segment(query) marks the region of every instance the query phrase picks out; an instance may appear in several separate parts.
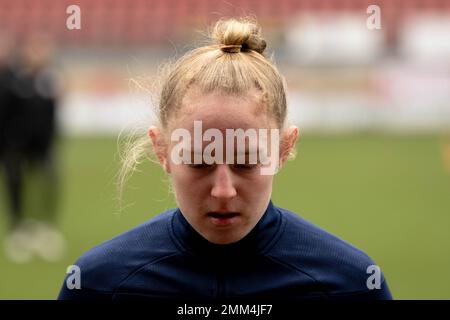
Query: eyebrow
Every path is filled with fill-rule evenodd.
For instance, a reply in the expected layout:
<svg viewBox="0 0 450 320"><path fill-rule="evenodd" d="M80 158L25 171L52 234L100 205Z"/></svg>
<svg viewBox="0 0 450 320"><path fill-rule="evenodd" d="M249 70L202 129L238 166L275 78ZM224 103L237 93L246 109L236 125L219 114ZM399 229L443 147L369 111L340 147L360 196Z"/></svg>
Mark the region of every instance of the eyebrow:
<svg viewBox="0 0 450 320"><path fill-rule="evenodd" d="M251 150L245 150L244 155L254 154L258 154L259 152L259 150L255 150L249 151ZM190 154L192 155L197 154L199 155L203 155L203 151L201 152L196 151L192 150L191 150ZM241 153L240 153L238 154L243 154Z"/></svg>

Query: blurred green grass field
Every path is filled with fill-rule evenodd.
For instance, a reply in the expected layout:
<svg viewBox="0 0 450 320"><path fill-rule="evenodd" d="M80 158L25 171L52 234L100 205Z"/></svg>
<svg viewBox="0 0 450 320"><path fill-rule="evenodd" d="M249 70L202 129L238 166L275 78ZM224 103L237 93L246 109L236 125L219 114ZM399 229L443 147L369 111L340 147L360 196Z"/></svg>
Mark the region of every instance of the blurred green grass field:
<svg viewBox="0 0 450 320"><path fill-rule="evenodd" d="M298 154L275 178L273 198L275 204L287 208L366 251L377 263L385 274L394 297L398 299L450 299L450 170L445 167L443 157L444 138L439 135L387 135L366 133L353 135L304 135L297 146ZM115 177L118 167L117 142L115 138L97 138L61 138L59 149L61 180L60 224L69 244L69 250L64 260L53 264L36 259L30 264L16 265L7 261L0 246L0 299L54 299L57 295L67 268L80 255L91 247L141 223L162 211L175 206L173 198L168 192L167 179L158 167L151 163L145 163L129 182L125 196L125 207L122 213L118 213L115 185ZM2 184L0 190L0 240L4 238L6 231L5 195Z"/></svg>

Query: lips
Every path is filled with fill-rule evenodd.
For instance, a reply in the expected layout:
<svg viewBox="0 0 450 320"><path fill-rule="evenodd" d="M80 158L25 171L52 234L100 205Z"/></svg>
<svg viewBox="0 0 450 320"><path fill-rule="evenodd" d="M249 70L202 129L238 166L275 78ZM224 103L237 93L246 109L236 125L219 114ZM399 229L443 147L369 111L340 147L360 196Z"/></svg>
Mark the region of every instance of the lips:
<svg viewBox="0 0 450 320"><path fill-rule="evenodd" d="M234 212L211 212L207 214L209 215L208 216L216 218L230 218L235 216L239 214L240 213Z"/></svg>
<svg viewBox="0 0 450 320"><path fill-rule="evenodd" d="M229 225L233 223L238 219L239 219L240 214L237 212L212 212L208 213L208 215L212 223L218 226L225 226Z"/></svg>

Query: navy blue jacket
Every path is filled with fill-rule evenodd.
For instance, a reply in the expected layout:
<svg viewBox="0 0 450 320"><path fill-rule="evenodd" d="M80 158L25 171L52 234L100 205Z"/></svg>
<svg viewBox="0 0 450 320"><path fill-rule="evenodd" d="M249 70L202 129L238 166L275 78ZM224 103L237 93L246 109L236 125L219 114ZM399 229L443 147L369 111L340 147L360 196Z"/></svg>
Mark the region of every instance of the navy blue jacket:
<svg viewBox="0 0 450 320"><path fill-rule="evenodd" d="M180 299L187 298L205 300L227 298L270 298L287 300L306 299L392 299L386 281L381 273L380 288L368 289L367 280L372 273L367 273L367 267L375 264L369 256L362 251L306 221L297 215L270 202L266 211L254 229L244 238L234 244L220 245L210 243L193 229L178 209L168 210L135 228L95 247L80 257L76 264L80 269L81 289L68 289L65 280L58 299L138 299L147 298Z"/></svg>

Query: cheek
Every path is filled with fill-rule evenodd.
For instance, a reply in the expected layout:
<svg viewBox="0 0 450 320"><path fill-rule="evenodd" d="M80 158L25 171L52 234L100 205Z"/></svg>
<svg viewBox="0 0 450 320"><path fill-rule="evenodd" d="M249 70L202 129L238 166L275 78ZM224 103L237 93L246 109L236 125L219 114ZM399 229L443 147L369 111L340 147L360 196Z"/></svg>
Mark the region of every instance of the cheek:
<svg viewBox="0 0 450 320"><path fill-rule="evenodd" d="M263 175L258 173L251 177L251 179L243 179L240 181L239 190L241 194L247 197L258 198L270 192L272 188L273 176Z"/></svg>
<svg viewBox="0 0 450 320"><path fill-rule="evenodd" d="M175 188L186 190L190 189L185 187L192 183L192 179L190 175L184 170L182 165L176 165L171 167L171 179L173 184Z"/></svg>
<svg viewBox="0 0 450 320"><path fill-rule="evenodd" d="M250 182L248 183L255 184L256 187L264 189L271 185L273 181L273 176L271 175L265 175L261 174L258 170L258 172L254 174Z"/></svg>
<svg viewBox="0 0 450 320"><path fill-rule="evenodd" d="M190 169L183 165L176 165L172 167L171 178L172 184L175 192L178 198L187 199L192 199L200 197L204 197L204 193L206 188L206 184L200 181L198 177L193 174Z"/></svg>

